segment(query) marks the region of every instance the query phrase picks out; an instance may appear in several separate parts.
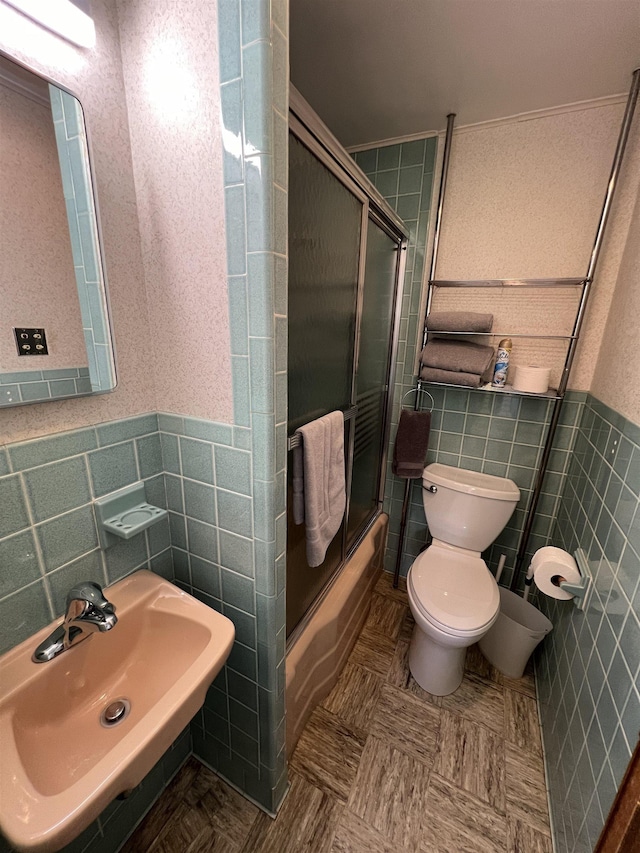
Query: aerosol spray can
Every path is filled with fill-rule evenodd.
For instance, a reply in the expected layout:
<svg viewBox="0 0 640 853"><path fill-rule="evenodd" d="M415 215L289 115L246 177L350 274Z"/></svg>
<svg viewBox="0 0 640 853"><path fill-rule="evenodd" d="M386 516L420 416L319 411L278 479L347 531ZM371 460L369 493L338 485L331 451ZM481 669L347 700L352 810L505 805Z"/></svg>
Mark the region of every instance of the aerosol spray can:
<svg viewBox="0 0 640 853"><path fill-rule="evenodd" d="M506 379L508 370L510 355L512 347L512 341L509 337L499 342L495 366L494 369L492 385L495 387L504 387L506 383Z"/></svg>

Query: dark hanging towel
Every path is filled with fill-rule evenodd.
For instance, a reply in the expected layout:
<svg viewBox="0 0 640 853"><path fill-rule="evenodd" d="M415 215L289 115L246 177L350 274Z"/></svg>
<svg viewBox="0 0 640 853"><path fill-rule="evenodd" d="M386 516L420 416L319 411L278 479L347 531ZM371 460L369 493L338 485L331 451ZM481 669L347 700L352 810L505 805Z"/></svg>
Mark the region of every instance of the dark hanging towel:
<svg viewBox="0 0 640 853"><path fill-rule="evenodd" d="M392 470L395 475L402 478L420 478L424 469L429 439L431 416L431 412L420 412L402 408L395 442L392 465Z"/></svg>

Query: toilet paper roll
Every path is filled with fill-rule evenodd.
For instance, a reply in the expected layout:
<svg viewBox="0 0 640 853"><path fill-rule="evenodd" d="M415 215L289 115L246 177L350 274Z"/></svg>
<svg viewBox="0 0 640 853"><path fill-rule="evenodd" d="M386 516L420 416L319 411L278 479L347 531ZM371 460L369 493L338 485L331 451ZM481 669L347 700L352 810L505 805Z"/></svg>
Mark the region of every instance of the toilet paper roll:
<svg viewBox="0 0 640 853"><path fill-rule="evenodd" d="M544 546L536 551L532 559L531 564L534 569L539 565L546 561L553 560L560 562L569 567L576 568L576 560L570 553L560 548L553 546Z"/></svg>
<svg viewBox="0 0 640 853"><path fill-rule="evenodd" d="M535 584L541 592L553 598L563 600L569 600L574 597L568 592L560 588L559 584L560 580L565 580L571 583L579 583L582 577L574 560L572 566L563 561L556 559L547 559L534 566L533 577Z"/></svg>
<svg viewBox="0 0 640 853"><path fill-rule="evenodd" d="M515 375L513 379L513 389L533 393L544 393L548 390L549 384L550 368L534 366L525 366L515 365Z"/></svg>

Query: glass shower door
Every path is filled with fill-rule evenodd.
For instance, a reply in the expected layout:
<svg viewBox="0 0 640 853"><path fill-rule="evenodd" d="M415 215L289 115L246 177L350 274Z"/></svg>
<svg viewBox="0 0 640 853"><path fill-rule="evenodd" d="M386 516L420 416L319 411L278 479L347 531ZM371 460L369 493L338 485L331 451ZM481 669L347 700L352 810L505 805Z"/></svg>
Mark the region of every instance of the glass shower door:
<svg viewBox="0 0 640 853"><path fill-rule="evenodd" d="M363 203L294 135L290 133L289 230L288 435L299 427L334 410L347 410L351 405L359 263ZM288 489L289 499L287 561L287 635L294 628L342 561L343 528L336 534L321 567L310 568L306 562L305 524L295 525L291 511L291 464L289 464ZM348 424L345 424L345 449L349 446Z"/></svg>
<svg viewBox="0 0 640 853"><path fill-rule="evenodd" d="M357 411L355 429L352 474L347 530L347 546L351 545L378 509L381 469L384 459L385 420L390 364L390 346L393 328L399 241L391 237L370 217L368 223L364 284L362 298L356 381L356 393Z"/></svg>

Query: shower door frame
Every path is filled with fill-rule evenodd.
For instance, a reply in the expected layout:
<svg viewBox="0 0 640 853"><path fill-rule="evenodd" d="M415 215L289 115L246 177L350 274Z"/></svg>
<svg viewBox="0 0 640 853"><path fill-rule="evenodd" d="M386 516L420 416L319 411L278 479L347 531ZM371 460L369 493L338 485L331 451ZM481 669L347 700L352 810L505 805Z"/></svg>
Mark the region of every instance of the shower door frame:
<svg viewBox="0 0 640 853"><path fill-rule="evenodd" d="M356 330L354 342L354 358L353 363L351 405L356 408L356 415L350 430L350 466L348 474L347 497L343 543L343 563L353 553L376 520L382 510L386 480L387 452L390 432L394 382L397 363L397 354L406 257L407 238L390 227L383 217L379 215L375 207L371 207L368 199L363 208L363 229L364 237L361 242L358 289L358 306L356 316ZM377 510L356 532L351 542L347 542L350 507L357 411L357 379L360 355L361 325L363 309L367 247L367 239L369 220L396 243L396 261L394 277L394 295L392 315L392 331L389 340L386 375L387 381L385 386L386 402L383 417L378 477Z"/></svg>
<svg viewBox="0 0 640 853"><path fill-rule="evenodd" d="M347 542L352 479L355 435L355 415L349 422L348 446L345 450L347 459L346 502L342 534L340 563L287 638L287 647L293 645L339 575L345 563L353 553L381 513L386 480L387 450L390 432L394 382L396 370L408 235L406 226L300 94L291 86L289 120L289 130L334 176L339 182L362 203L360 239L355 310L355 323L349 411L357 410L356 396L366 267L367 235L370 220L396 244L396 260L391 332L387 356L386 404L383 412L382 443L378 476L377 508L356 533L351 542Z"/></svg>

